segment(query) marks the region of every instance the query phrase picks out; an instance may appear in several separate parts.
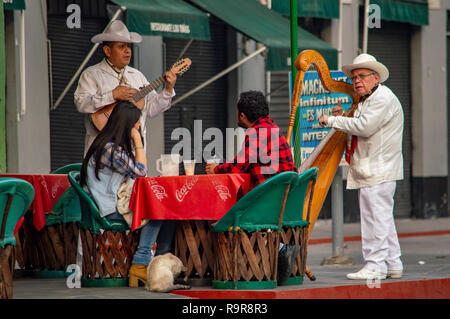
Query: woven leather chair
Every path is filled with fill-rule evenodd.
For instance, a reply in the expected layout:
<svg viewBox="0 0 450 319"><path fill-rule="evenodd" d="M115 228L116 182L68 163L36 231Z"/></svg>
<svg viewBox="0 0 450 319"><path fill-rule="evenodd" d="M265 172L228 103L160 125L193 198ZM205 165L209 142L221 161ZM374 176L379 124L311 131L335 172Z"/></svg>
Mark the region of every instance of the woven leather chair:
<svg viewBox="0 0 450 319"><path fill-rule="evenodd" d="M214 247L216 258L214 273L213 287L220 289L270 289L277 287L277 268L281 223L280 217L283 212L283 200L287 186L294 187L298 179L298 174L294 172L283 172L269 179L257 186L237 202L212 228L214 232Z"/></svg>
<svg viewBox="0 0 450 319"><path fill-rule="evenodd" d="M131 261L137 247L138 241L136 232L131 232L125 221L115 221L109 220L100 216L97 206L94 201L79 183L80 175L79 171L71 171L68 175L70 183L77 192L80 202L81 210L80 233L82 242L83 260L81 284L85 287L116 286L128 286L128 272L131 265Z"/></svg>
<svg viewBox="0 0 450 319"><path fill-rule="evenodd" d="M308 231L309 223L309 215L307 210L306 215L304 211L305 197L309 186L313 193L315 180L318 172L318 167L314 167L300 174L295 186L291 186L288 198L287 199L283 216L281 236L281 241L283 244L300 245L300 252L296 259L296 261L292 272L288 280L283 285L293 285L302 284L306 268L307 250ZM307 207L309 208L311 204L309 200Z"/></svg>
<svg viewBox="0 0 450 319"><path fill-rule="evenodd" d="M45 215L46 221L46 225L39 233L39 237L48 242L53 248L40 253L46 258L42 258L44 264L40 267L41 271L35 272L33 275L43 277L60 277L67 276L66 271L68 266L76 263L77 246L79 231L79 223L81 219L81 210L79 198L75 189L71 186L58 198L51 211ZM51 172L51 174L67 174L71 171L80 171L82 163L72 163L59 168Z"/></svg>
<svg viewBox="0 0 450 319"><path fill-rule="evenodd" d="M14 231L18 221L23 217L34 198L35 191L32 185L24 180L13 178L0 178L0 265L0 299L7 298L12 298L13 294L13 287L12 283L14 266L13 247L16 243Z"/></svg>
<svg viewBox="0 0 450 319"><path fill-rule="evenodd" d="M16 235L17 244L15 257L18 264L21 269L27 271L32 270L33 276L40 277L60 278L69 275L66 272L68 266L76 263L77 246L79 230L78 229L78 224L81 218L81 214L80 203L76 191L70 186L56 201L51 211L45 212L45 226L39 231L30 225L29 220L25 222L23 226ZM82 163L74 163L59 168L49 174L66 174L72 170L80 170ZM31 215L25 217L26 221Z"/></svg>

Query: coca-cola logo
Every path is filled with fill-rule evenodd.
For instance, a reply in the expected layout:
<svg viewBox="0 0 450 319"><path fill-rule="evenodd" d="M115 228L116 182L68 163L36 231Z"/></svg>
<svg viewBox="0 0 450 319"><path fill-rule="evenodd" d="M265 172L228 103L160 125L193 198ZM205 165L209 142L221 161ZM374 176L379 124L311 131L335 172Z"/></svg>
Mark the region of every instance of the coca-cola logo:
<svg viewBox="0 0 450 319"><path fill-rule="evenodd" d="M180 188L182 189L177 189L175 193L176 193L176 199L180 202L182 202L186 196L194 186L198 180L199 179L198 176L194 176L191 178L186 180L185 184Z"/></svg>
<svg viewBox="0 0 450 319"><path fill-rule="evenodd" d="M57 182L52 186L52 190L51 194L52 198L56 198L57 195L61 186L59 182Z"/></svg>
<svg viewBox="0 0 450 319"><path fill-rule="evenodd" d="M216 185L215 188L217 192L218 193L220 198L224 201L232 197L229 190L227 186L221 185Z"/></svg>
<svg viewBox="0 0 450 319"><path fill-rule="evenodd" d="M148 182L152 191L158 200L161 201L166 197L168 197L164 187L158 184L155 180L151 179L149 179Z"/></svg>

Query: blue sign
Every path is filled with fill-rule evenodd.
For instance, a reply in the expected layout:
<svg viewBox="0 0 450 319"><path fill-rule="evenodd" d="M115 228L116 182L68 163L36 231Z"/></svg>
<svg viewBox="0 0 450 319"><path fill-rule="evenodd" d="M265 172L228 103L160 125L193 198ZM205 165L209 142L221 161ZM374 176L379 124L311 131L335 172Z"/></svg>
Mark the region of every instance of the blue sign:
<svg viewBox="0 0 450 319"><path fill-rule="evenodd" d="M300 118L301 146L301 153L302 163L313 150L327 134L331 128L325 127L321 127L318 120L322 115L332 115L332 108L340 103L345 112L352 103L352 99L347 95L342 93L330 92L325 90L316 71L309 71L305 73L300 102ZM331 71L330 74L333 79L337 81L341 81L351 83L350 79L342 71Z"/></svg>

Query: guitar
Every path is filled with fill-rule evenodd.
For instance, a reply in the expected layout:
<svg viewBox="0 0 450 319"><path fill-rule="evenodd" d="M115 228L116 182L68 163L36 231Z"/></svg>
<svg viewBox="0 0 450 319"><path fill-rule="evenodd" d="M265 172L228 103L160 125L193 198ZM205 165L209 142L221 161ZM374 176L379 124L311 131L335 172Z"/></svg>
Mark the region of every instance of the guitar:
<svg viewBox="0 0 450 319"><path fill-rule="evenodd" d="M89 120L98 131L101 131L105 126L108 121L109 117L117 102L115 102L102 108L96 112L89 115ZM152 91L154 90L166 82L164 75L145 86L132 96L132 100L135 102L139 101ZM170 70L176 75L180 75L186 72L190 67L192 62L189 58L185 58L180 60L173 65Z"/></svg>

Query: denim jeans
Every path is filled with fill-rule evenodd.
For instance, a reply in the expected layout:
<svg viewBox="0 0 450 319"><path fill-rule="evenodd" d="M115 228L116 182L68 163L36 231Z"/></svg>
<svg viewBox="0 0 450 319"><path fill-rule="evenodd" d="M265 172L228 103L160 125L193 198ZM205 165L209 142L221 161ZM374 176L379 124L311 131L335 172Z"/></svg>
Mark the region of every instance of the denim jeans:
<svg viewBox="0 0 450 319"><path fill-rule="evenodd" d="M139 242L137 249L132 261L132 264L147 266L150 262L152 257L152 248L156 242L157 246L155 256L164 254L170 252L176 223L176 220L150 220L147 224L140 229L141 230ZM123 220L123 216L117 212L105 217L112 220Z"/></svg>

